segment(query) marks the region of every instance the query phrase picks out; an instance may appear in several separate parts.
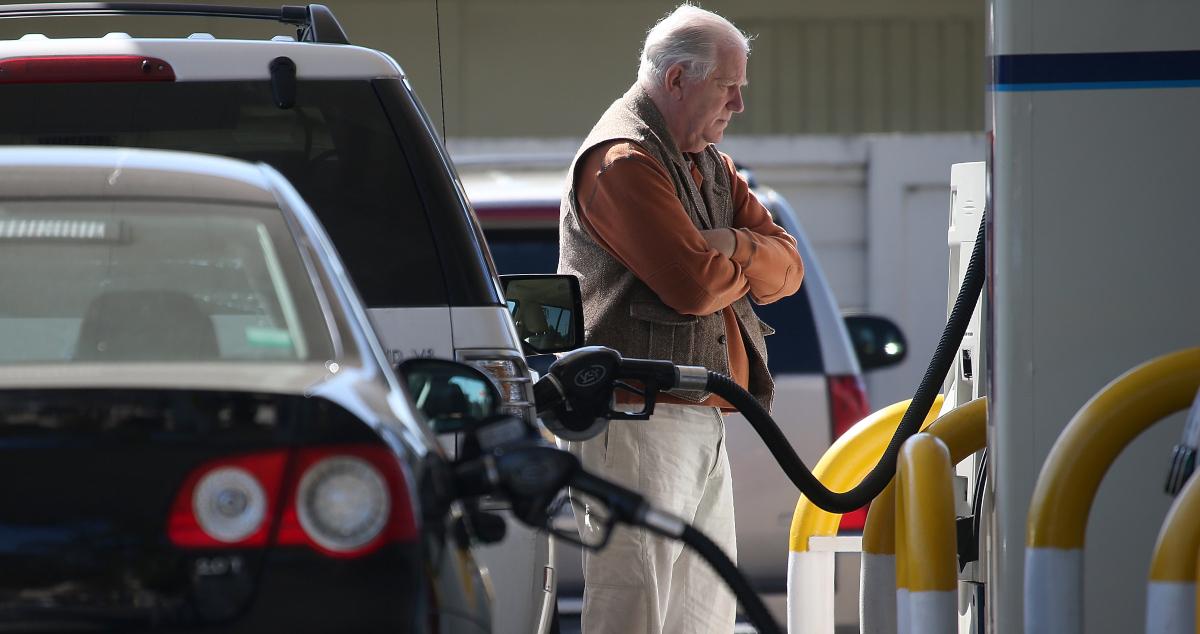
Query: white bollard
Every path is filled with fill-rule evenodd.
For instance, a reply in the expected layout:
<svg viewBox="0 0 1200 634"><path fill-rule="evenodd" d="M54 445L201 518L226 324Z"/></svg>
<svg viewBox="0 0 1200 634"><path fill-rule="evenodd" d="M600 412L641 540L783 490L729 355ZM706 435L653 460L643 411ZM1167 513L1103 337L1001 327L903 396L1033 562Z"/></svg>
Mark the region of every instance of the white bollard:
<svg viewBox="0 0 1200 634"><path fill-rule="evenodd" d="M835 552L827 551L811 551L797 552L789 552L787 598L788 628L789 634L832 634L835 628L834 601Z"/></svg>
<svg viewBox="0 0 1200 634"><path fill-rule="evenodd" d="M1036 548L1026 547L1024 595L1025 599L1024 628L1025 634L1082 634L1082 551L1078 549Z"/></svg>
<svg viewBox="0 0 1200 634"><path fill-rule="evenodd" d="M1146 609L1146 634L1193 634L1196 629L1196 596L1197 554L1200 549L1200 479L1192 475L1176 497L1164 520L1156 541L1150 569Z"/></svg>
<svg viewBox="0 0 1200 634"><path fill-rule="evenodd" d="M1151 582L1148 587L1146 623L1146 634L1194 634L1196 617L1196 584L1176 582Z"/></svg>
<svg viewBox="0 0 1200 634"><path fill-rule="evenodd" d="M869 552L864 549L861 560L860 589L860 634L898 634L897 625L897 598L895 555Z"/></svg>

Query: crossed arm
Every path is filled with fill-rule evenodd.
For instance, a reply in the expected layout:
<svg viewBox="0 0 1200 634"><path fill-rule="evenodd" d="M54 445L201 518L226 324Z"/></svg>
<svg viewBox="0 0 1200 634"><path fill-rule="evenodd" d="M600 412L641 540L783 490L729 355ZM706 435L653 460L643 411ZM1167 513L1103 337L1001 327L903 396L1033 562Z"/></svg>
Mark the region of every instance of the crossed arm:
<svg viewBox="0 0 1200 634"><path fill-rule="evenodd" d="M723 155L730 175L732 203L735 211L731 228L700 230L692 224L664 167L633 142L620 141L593 149L581 166L577 192L583 223L597 241L642 280L669 306L681 313L703 315L718 312L749 292L758 304L772 302L798 291L805 270L793 238L774 222L735 170L731 160Z"/></svg>

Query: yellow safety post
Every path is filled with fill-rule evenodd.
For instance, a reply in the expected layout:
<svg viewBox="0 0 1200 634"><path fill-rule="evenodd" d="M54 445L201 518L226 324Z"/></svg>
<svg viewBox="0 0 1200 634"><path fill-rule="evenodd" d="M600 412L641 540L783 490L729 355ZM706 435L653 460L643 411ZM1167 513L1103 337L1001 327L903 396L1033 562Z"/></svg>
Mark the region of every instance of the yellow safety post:
<svg viewBox="0 0 1200 634"><path fill-rule="evenodd" d="M1025 598L1025 634L1079 634L1082 629L1082 552L1090 509L1101 480L1116 457L1137 436L1160 419L1189 407L1200 385L1200 348L1191 348L1156 358L1136 367L1109 383L1079 410L1055 442L1037 480L1027 520L1024 594Z"/></svg>
<svg viewBox="0 0 1200 634"><path fill-rule="evenodd" d="M860 582L860 627L863 634L893 634L897 632L897 612L900 606L895 599L901 591L900 568L906 564L896 549L897 535L902 528L896 512L897 504L894 480L872 503L864 527ZM925 429L924 433L937 437L945 443L950 453L951 462L955 465L986 446L987 398L978 398L942 415Z"/></svg>
<svg viewBox="0 0 1200 634"><path fill-rule="evenodd" d="M832 536L836 534L841 515L825 511L816 506L805 496L801 495L797 503L791 526L789 544L787 609L789 631L816 634L832 633L834 628L833 552L811 552L808 539L815 536ZM814 467L813 474L827 487L836 491L846 491L857 485L880 459L910 403L907 399L881 409L858 422L834 442ZM921 427L926 427L940 409L944 396L938 395Z"/></svg>
<svg viewBox="0 0 1200 634"><path fill-rule="evenodd" d="M1190 634L1196 631L1196 596L1197 556L1200 552L1200 478L1192 477L1175 499L1165 519L1156 542L1148 581L1146 612L1146 634Z"/></svg>
<svg viewBox="0 0 1200 634"><path fill-rule="evenodd" d="M898 611L898 633L903 634L953 634L957 632L957 555L952 460L946 444L933 435L921 433L913 436L902 446L899 458L897 480L897 511L902 519L897 522L896 543L899 556L897 571L897 606L903 606Z"/></svg>

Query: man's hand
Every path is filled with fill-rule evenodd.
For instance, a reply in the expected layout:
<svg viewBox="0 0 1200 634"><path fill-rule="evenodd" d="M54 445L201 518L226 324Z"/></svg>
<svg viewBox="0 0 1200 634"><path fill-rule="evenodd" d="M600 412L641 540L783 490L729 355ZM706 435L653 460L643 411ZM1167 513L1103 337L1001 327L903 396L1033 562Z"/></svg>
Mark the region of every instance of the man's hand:
<svg viewBox="0 0 1200 634"><path fill-rule="evenodd" d="M727 258L732 257L736 246L736 237L733 229L729 228L720 228L716 229L700 230L700 232L708 244L710 248L717 251Z"/></svg>

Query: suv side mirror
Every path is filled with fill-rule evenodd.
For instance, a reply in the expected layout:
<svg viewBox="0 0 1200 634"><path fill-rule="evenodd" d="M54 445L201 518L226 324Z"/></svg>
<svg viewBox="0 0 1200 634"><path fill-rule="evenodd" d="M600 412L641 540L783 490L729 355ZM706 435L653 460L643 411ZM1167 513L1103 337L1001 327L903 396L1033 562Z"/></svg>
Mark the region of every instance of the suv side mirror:
<svg viewBox="0 0 1200 634"><path fill-rule="evenodd" d="M429 422L433 432L438 434L468 431L480 423L500 413L501 394L490 378L477 368L454 361L425 358L414 358L403 361L396 369L404 381L415 404Z"/></svg>
<svg viewBox="0 0 1200 634"><path fill-rule="evenodd" d="M572 275L543 275L521 274L500 276L508 308L526 355L564 352L583 346L583 313L582 298L578 279Z"/></svg>
<svg viewBox="0 0 1200 634"><path fill-rule="evenodd" d="M907 354L907 342L900 328L892 320L876 315L860 314L844 316L844 321L862 371L867 371L895 365L904 360Z"/></svg>

